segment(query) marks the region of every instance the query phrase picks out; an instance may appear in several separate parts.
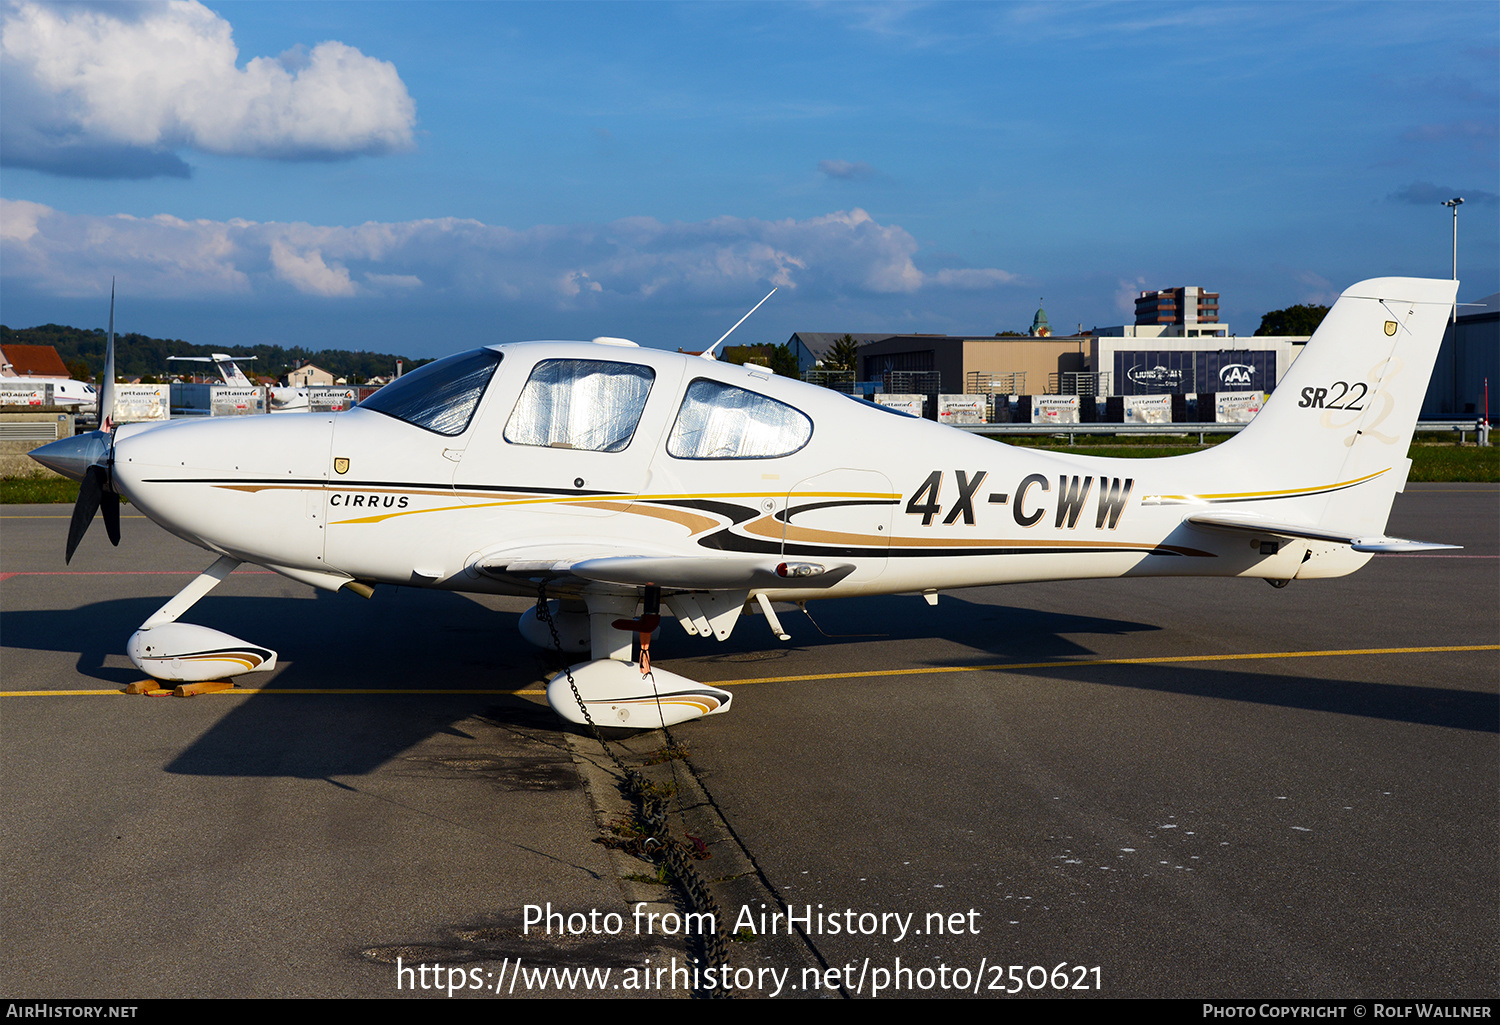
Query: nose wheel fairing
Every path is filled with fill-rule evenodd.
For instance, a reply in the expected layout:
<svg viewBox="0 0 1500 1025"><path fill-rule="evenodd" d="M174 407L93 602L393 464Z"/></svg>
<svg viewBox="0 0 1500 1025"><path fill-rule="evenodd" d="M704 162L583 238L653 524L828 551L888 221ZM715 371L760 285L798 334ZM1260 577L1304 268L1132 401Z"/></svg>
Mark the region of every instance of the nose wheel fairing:
<svg viewBox="0 0 1500 1025"><path fill-rule="evenodd" d="M277 653L211 628L178 622L178 618L242 563L226 555L217 560L144 622L127 643L127 654L139 670L158 680L182 683L192 683L224 679L250 672L272 670L276 667Z"/></svg>

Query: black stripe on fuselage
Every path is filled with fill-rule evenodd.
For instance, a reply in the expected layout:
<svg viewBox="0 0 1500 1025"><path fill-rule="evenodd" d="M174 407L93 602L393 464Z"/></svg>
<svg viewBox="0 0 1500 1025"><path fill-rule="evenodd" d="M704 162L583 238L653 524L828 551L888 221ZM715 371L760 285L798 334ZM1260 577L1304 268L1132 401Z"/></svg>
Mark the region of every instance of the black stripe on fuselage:
<svg viewBox="0 0 1500 1025"><path fill-rule="evenodd" d="M1062 554L1099 554L1132 553L1176 557L1215 557L1213 553L1196 550L1146 544L1135 546L1066 546L924 547L916 548L828 545L793 543L779 544L770 540L745 536L726 528L699 539L700 546L716 550L753 554L791 556L866 558L938 558Z"/></svg>
<svg viewBox="0 0 1500 1025"><path fill-rule="evenodd" d="M789 506L784 510L776 514L775 519L784 523L789 523L795 515L812 512L820 509L865 506L893 506L899 504L899 499L863 499L851 500L830 501Z"/></svg>
<svg viewBox="0 0 1500 1025"><path fill-rule="evenodd" d="M680 500L653 500L643 499L651 504L693 509L715 514L729 519L734 526L754 518L760 513L757 509L725 502L721 502L702 499Z"/></svg>
<svg viewBox="0 0 1500 1025"><path fill-rule="evenodd" d="M512 493L554 496L577 496L634 497L621 492L603 490L526 487L519 486L454 484L449 482L372 481L337 478L296 479L280 478L220 478L143 478L143 483L170 483L203 484L226 486L280 486L325 487L333 489L379 488L405 490L502 493Z"/></svg>

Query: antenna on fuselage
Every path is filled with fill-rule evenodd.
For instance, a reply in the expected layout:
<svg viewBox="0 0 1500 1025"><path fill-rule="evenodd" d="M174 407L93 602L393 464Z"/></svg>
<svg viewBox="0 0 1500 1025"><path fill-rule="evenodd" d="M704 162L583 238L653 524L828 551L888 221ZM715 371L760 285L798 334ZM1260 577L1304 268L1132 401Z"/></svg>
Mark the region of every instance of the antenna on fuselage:
<svg viewBox="0 0 1500 1025"><path fill-rule="evenodd" d="M767 300L771 297L778 288L774 286L770 292L727 331L724 335L700 354L703 359L716 360L713 352L721 343Z"/></svg>

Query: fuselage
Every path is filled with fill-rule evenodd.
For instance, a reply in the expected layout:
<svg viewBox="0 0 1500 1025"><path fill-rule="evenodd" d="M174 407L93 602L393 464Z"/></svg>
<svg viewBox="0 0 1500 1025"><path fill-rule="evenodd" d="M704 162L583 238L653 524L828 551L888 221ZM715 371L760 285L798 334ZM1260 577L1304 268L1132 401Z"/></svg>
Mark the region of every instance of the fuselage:
<svg viewBox="0 0 1500 1025"><path fill-rule="evenodd" d="M425 380L415 373L353 411L120 427L113 470L115 486L152 519L205 548L331 586L342 580L525 594L531 585L491 569L508 556L547 552L694 558L800 560L854 567L830 586L756 587L776 600L919 591L1009 582L1132 575L1243 575L1290 579L1315 554L1330 576L1356 568L1366 557L1300 540L1264 551L1243 538L1185 526L1183 505L1225 502L1252 509L1342 482L1299 477L1292 467L1276 495L1247 493L1227 449L1167 459L1088 458L1012 447L899 414L763 371L657 350L606 344L546 342L496 346L441 361Z"/></svg>
<svg viewBox="0 0 1500 1025"><path fill-rule="evenodd" d="M0 378L0 387L8 391L31 392L44 392L49 386L52 390L52 404L62 406L94 406L98 400L97 392L90 383L69 378L28 376Z"/></svg>

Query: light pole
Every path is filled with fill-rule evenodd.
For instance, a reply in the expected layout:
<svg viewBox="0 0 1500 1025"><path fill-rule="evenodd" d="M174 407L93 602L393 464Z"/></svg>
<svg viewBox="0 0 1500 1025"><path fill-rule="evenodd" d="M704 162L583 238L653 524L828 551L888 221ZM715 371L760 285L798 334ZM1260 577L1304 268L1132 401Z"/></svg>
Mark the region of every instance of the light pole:
<svg viewBox="0 0 1500 1025"><path fill-rule="evenodd" d="M1465 202L1461 196L1440 203L1452 209L1453 215L1452 238L1453 280L1457 280L1456 266L1457 208ZM1453 311L1453 323L1456 324L1456 299Z"/></svg>

